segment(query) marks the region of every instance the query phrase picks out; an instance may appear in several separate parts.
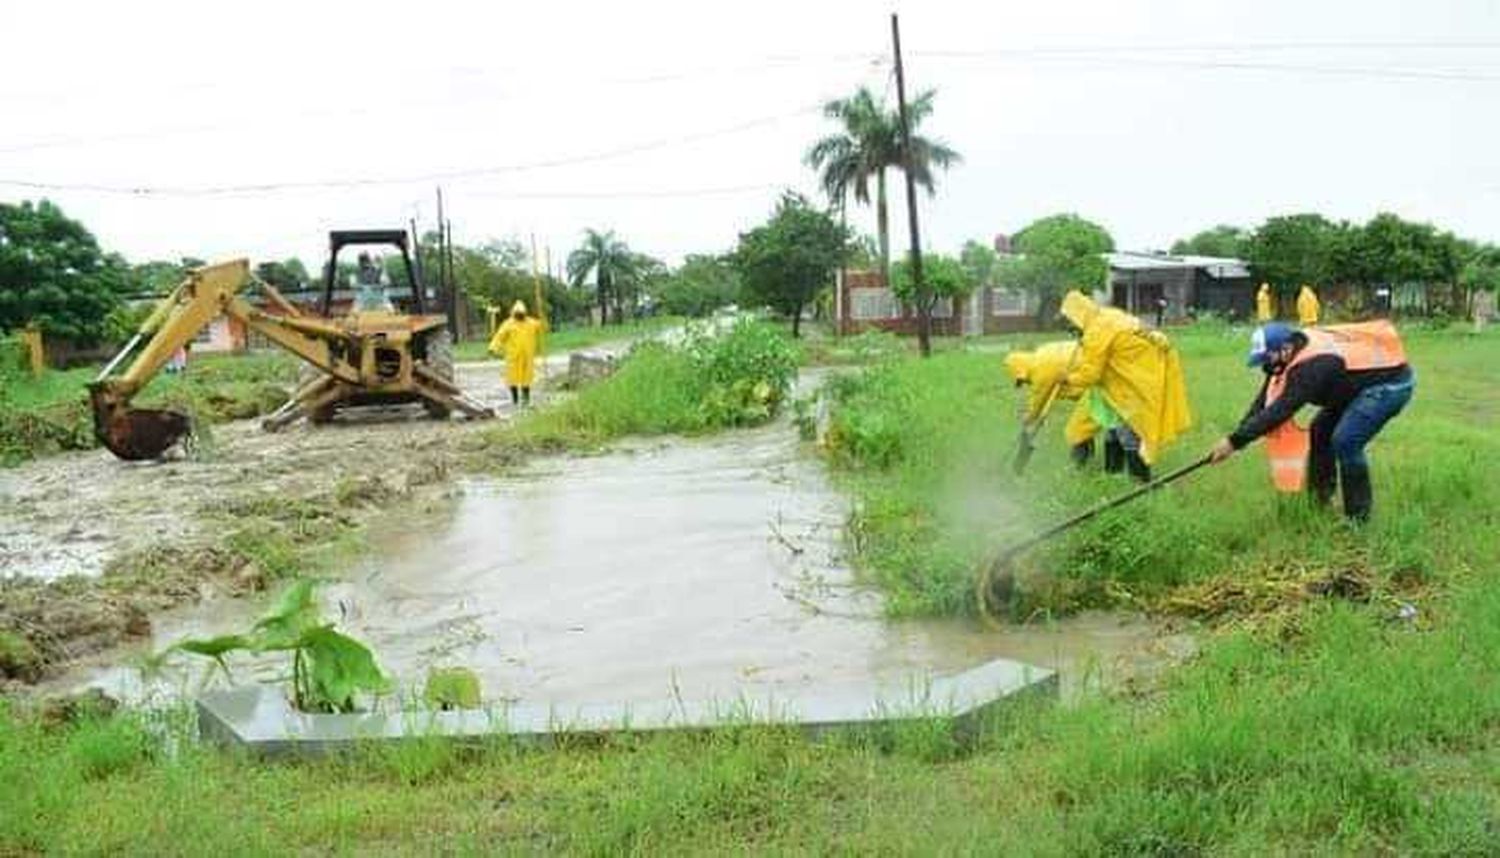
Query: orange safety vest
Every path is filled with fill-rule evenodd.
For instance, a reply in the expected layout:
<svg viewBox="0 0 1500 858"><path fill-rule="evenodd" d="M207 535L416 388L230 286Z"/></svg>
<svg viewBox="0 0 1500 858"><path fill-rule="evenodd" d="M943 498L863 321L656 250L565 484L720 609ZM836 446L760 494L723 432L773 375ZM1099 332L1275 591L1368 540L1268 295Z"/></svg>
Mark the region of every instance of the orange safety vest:
<svg viewBox="0 0 1500 858"><path fill-rule="evenodd" d="M1282 395L1290 369L1312 358L1329 354L1341 355L1348 370L1355 371L1398 367L1407 362L1404 346L1393 324L1385 319L1365 323L1302 329L1309 342L1280 373L1271 377L1267 384L1264 404L1267 408ZM1266 434L1266 449L1273 481L1279 492L1299 492L1304 488L1310 445L1309 432L1292 417Z"/></svg>

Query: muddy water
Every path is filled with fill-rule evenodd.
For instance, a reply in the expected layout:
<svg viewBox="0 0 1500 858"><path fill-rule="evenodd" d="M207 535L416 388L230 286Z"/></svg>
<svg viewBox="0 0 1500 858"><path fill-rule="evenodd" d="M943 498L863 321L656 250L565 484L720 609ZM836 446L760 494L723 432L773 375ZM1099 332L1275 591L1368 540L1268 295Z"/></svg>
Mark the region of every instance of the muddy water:
<svg viewBox="0 0 1500 858"><path fill-rule="evenodd" d="M466 483L462 495L436 512L392 522L365 559L325 596L343 626L372 645L385 667L407 686L419 685L429 666L463 665L479 672L486 696L565 703L728 697L744 692L832 686L956 671L999 656L1063 670L1065 695L1097 682L1130 676L1162 662L1162 639L1147 622L1100 614L998 633L960 622L889 622L882 619L879 597L856 586L841 554L841 529L848 510L814 458L801 452L793 430L783 423L765 429L626 449L597 457L547 460L515 478ZM188 634L222 633L247 626L259 607L226 599L155 618L155 647ZM73 673L67 685L99 685L130 697L190 690L190 675L169 673L144 685L135 670L116 664ZM236 678L275 678L281 665L268 661L240 669Z"/></svg>

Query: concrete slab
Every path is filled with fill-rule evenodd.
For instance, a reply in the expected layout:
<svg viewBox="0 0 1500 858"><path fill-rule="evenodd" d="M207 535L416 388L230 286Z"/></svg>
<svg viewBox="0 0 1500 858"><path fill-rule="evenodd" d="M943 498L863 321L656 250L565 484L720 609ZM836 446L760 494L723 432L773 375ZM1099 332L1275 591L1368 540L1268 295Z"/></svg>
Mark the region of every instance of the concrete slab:
<svg viewBox="0 0 1500 858"><path fill-rule="evenodd" d="M465 740L502 736L523 744L547 744L559 738L626 732L638 734L760 724L796 725L813 736L831 731L927 717L951 717L961 731L995 707L1025 695L1055 696L1059 677L1053 672L1000 658L950 677L913 677L903 686L849 686L781 696L746 696L730 700L687 701L671 699L645 704L592 704L557 706L522 702L501 704L482 710L446 711L416 710L335 715L294 712L280 687L254 686L209 693L197 699L200 735L208 741L245 748L263 755L320 754L351 748L355 743L439 736Z"/></svg>

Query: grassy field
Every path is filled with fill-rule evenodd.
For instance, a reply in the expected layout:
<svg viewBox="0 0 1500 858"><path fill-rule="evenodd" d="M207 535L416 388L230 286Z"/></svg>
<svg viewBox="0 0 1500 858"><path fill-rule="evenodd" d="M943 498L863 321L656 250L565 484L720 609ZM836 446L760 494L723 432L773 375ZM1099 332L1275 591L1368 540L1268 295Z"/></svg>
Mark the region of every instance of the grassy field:
<svg viewBox="0 0 1500 858"><path fill-rule="evenodd" d="M182 729L178 715L138 714L51 730L24 719L0 717L0 852L449 853L564 851L584 854L774 852L1164 855L1309 853L1486 855L1500 852L1500 585L1495 576L1499 441L1487 428L1500 408L1492 367L1500 360L1500 337L1412 332L1408 343L1419 376L1416 400L1372 447L1377 497L1375 520L1366 530L1345 529L1337 515L1273 496L1257 449L1106 519L1038 554L1027 580L1034 609L1121 603L1202 619L1202 654L1142 696L1092 697L1066 708L1027 704L1000 715L971 743L957 746L939 724L813 743L776 729L734 729L703 736L581 744L538 753L500 746L461 752L434 742L320 762L267 764L160 739ZM854 535L864 569L890 594L897 614L969 611L968 572L988 548L1126 485L1067 467L1057 420L1024 478L1008 477L1016 404L994 354L958 351L924 362L894 356L864 381L843 382L835 455L840 479L860 505ZM1161 467L1191 460L1233 424L1254 390L1238 333L1208 330L1180 334L1198 426ZM1396 620L1398 601L1416 606L1415 620Z"/></svg>
<svg viewBox="0 0 1500 858"><path fill-rule="evenodd" d="M574 326L550 333L543 340L543 351L549 353L558 353L582 349L608 342L631 340L657 333L682 324L687 320L683 317L665 316L630 321L619 325L597 326ZM457 359L465 361L487 360L491 357L487 351L487 341L460 342L455 349Z"/></svg>

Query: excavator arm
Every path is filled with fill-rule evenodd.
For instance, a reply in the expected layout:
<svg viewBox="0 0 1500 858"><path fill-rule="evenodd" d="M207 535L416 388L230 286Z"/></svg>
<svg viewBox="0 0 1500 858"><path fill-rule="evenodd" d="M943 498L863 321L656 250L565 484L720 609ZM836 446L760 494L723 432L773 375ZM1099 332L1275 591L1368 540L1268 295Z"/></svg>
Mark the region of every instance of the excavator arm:
<svg viewBox="0 0 1500 858"><path fill-rule="evenodd" d="M192 428L188 416L174 411L130 408L131 399L144 388L174 354L221 314L233 318L337 379L354 382L360 378L355 356L349 354L346 334L340 327L302 315L268 284L260 283L269 300L288 315L276 316L257 309L238 294L249 283L254 282L247 260L241 259L195 269L153 311L134 336L89 386L96 438L119 457L129 460L157 458ZM140 347L125 372L114 376L115 369Z"/></svg>

